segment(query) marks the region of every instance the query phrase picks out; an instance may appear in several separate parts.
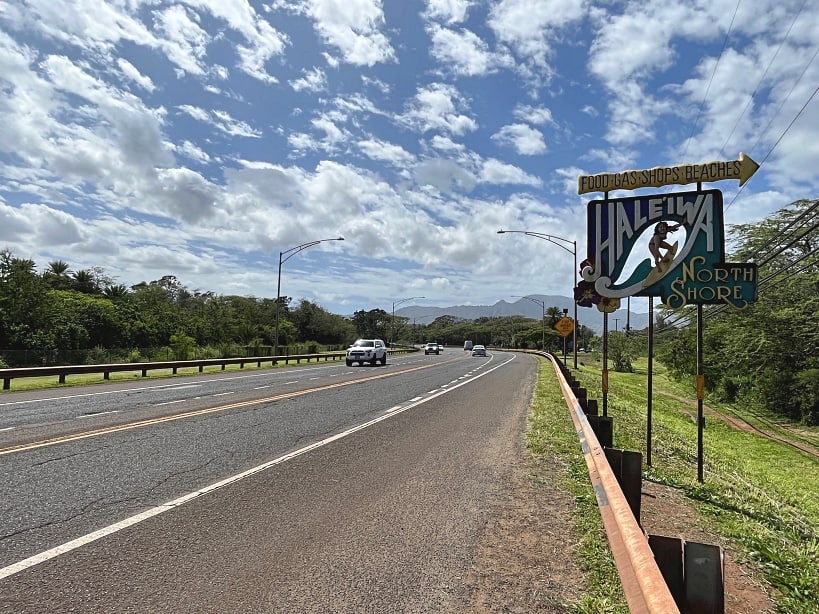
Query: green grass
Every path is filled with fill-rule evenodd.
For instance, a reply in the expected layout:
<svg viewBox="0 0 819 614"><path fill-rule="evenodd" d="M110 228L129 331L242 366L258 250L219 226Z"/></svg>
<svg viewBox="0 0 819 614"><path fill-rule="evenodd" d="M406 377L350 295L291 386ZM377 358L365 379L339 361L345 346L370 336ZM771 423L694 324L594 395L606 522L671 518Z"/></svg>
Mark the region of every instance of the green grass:
<svg viewBox="0 0 819 614"><path fill-rule="evenodd" d="M586 575L587 591L578 602L564 605L573 611L583 614L628 614L628 609L613 558L611 554L584 458L580 449L576 431L561 392L551 363L544 359L540 359L539 379L527 439L528 448L541 462L560 467L562 476L559 486L574 496L576 505L573 515L574 529L579 537L577 555Z"/></svg>
<svg viewBox="0 0 819 614"><path fill-rule="evenodd" d="M704 482L697 481L697 436L695 396L693 387L669 380L663 368L655 363L652 441L652 466L644 468L644 478L676 487L695 504L705 522L725 539L734 542L746 558L757 566L766 580L779 591L774 595L779 611L791 614L816 613L819 594L819 460L783 444L737 430L715 418L707 418L704 433ZM608 415L614 418L614 446L646 453L646 384L647 364L637 362L635 374L609 372ZM570 421L562 397L552 383L551 366L542 369L529 446L535 454L562 451L567 454L566 443L553 441L558 435L545 429L543 422L550 420ZM708 406L745 418L758 426L803 441L816 441L817 430L801 427L797 436L782 425L782 420L707 401ZM600 363L588 358L575 375L602 407ZM592 562L604 569L609 565L604 555L593 555ZM598 529L581 527L593 538ZM608 597L608 589L604 589L600 598ZM616 611L599 608L585 611Z"/></svg>

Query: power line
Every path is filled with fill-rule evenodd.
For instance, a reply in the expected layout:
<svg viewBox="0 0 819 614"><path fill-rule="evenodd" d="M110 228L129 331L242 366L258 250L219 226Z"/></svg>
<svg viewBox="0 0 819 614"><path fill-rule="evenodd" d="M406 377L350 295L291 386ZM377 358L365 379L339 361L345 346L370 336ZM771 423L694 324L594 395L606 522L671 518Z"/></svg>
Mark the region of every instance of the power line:
<svg viewBox="0 0 819 614"><path fill-rule="evenodd" d="M753 92L747 101L745 106L742 112L737 119L730 133L720 149L720 155L725 156L724 151L740 122L758 93L762 84L770 69L789 36L792 29L796 23L803 10L807 0L803 0L803 2L793 19L787 31L781 41L776 51L759 80Z"/></svg>
<svg viewBox="0 0 819 614"><path fill-rule="evenodd" d="M728 42L739 7L741 0L737 0L737 4L733 15L724 39L722 48L715 64L704 95L693 124L691 134L687 140L683 155L683 159L685 159L690 141L692 141L696 127L702 114L702 110L706 101L718 67Z"/></svg>

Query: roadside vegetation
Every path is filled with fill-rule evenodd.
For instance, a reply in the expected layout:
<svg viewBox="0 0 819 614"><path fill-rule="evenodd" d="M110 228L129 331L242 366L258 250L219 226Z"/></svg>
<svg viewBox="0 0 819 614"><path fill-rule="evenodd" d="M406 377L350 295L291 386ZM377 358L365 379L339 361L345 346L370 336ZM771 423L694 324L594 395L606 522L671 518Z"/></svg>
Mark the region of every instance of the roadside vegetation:
<svg viewBox="0 0 819 614"><path fill-rule="evenodd" d="M813 477L819 472L819 458L756 433L739 430L714 417L707 418L704 436L704 482L697 481L697 432L694 388L669 378L669 369L655 363L651 467L644 466L643 478L676 488L696 507L705 526L732 542L773 588L772 593L779 611L791 614L815 613L819 597L819 490ZM590 593L575 606L579 612L625 612L611 583L613 563L608 552L599 548L599 513L592 514L588 506L596 507L585 466L566 406L555 384L551 364L543 362L528 445L534 454L545 459L557 455L567 463L565 487L576 494L578 530L583 536L579 553L589 570ZM614 446L646 453L646 395L647 361L638 357L630 373L609 372L608 415L614 418ZM728 415L746 417L750 423L775 428L776 436L815 446L819 443L819 429L793 423L788 425L770 415L745 411L743 407L708 399L705 404ZM600 361L588 357L576 376L589 391L590 398L602 399Z"/></svg>

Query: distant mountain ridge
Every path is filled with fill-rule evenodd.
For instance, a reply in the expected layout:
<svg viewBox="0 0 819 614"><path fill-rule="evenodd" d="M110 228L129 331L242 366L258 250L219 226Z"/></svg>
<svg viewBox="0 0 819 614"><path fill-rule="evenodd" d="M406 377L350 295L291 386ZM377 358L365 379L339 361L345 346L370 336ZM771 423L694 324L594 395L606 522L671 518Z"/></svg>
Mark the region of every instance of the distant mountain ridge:
<svg viewBox="0 0 819 614"><path fill-rule="evenodd" d="M439 317L446 315L465 320L474 320L484 317L502 317L518 315L539 320L543 312L542 306L534 300L523 298L511 303L502 299L493 305L460 305L444 307L406 306L395 311L396 315L414 320L419 324L429 324ZM631 303L630 313L624 307L609 315L609 331L624 330L628 324L633 331L647 328L649 316L648 312L635 311L639 299L633 299ZM595 307L589 308L577 307L577 318L580 324L593 330L598 337L603 334L603 314ZM574 303L572 298L561 296L531 294L529 297L545 304L545 308L556 307L562 310L568 309L568 317L574 317ZM648 308L644 299L639 301L639 307ZM625 307L627 301L623 300L621 304Z"/></svg>

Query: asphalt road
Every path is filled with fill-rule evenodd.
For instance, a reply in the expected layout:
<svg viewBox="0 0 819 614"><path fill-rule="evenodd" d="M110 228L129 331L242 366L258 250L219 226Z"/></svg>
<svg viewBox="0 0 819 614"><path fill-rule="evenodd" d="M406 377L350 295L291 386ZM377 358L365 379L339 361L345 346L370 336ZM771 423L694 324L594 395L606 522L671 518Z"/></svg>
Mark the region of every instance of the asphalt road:
<svg viewBox="0 0 819 614"><path fill-rule="evenodd" d="M476 359L455 349L439 355L392 356L385 367L351 367L335 364L88 387L0 395L0 612L462 612L474 597L464 585L488 519L499 512L510 469L522 438L536 377L537 361L529 356L504 353Z"/></svg>

